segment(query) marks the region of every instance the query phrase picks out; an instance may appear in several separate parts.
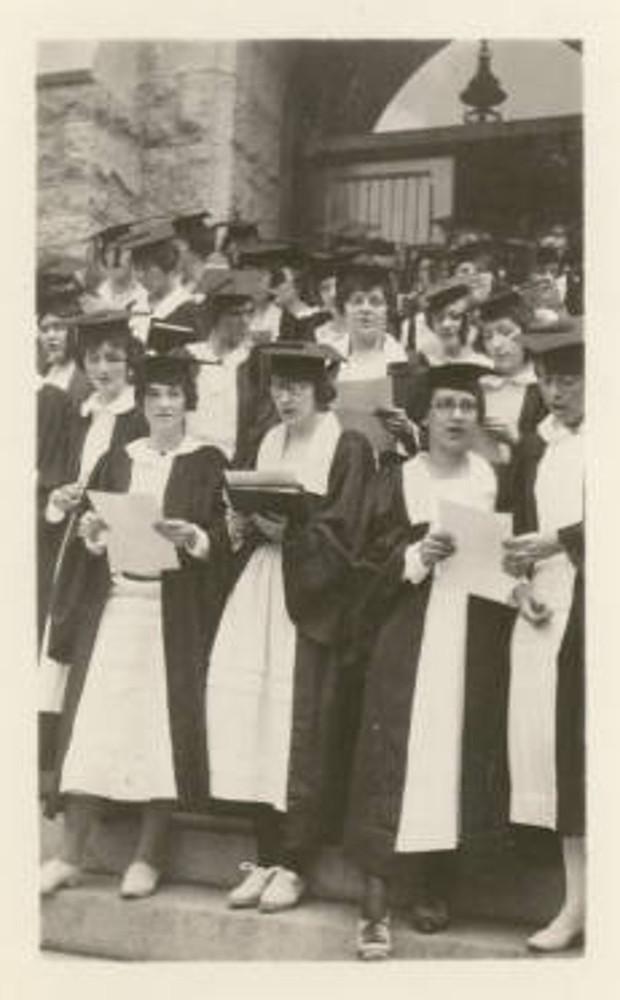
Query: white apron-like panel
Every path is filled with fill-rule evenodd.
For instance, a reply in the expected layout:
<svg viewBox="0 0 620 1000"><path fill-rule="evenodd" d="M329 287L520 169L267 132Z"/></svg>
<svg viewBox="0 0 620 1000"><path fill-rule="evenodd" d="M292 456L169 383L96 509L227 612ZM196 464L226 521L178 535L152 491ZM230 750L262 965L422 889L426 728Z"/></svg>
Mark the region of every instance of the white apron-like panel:
<svg viewBox="0 0 620 1000"><path fill-rule="evenodd" d="M213 648L208 676L206 700L209 768L211 793L215 798L268 803L280 810L286 810L296 645L296 630L285 607L281 546L263 545L254 552L228 601Z"/></svg>
<svg viewBox="0 0 620 1000"><path fill-rule="evenodd" d="M135 801L177 798L177 786L174 772L161 619L161 585L158 581L146 582L117 578L114 583L102 617L74 724L71 742L63 765L60 788L62 792L86 793L116 800Z"/></svg>

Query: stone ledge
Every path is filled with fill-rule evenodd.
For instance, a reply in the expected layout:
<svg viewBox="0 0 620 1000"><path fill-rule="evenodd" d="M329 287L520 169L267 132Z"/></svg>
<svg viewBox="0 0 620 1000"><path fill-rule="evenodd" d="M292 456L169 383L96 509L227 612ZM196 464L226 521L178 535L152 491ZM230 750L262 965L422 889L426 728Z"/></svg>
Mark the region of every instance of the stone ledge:
<svg viewBox="0 0 620 1000"><path fill-rule="evenodd" d="M229 911L223 892L200 886L164 886L153 898L126 902L119 897L117 881L95 876L76 889L63 891L42 903L42 948L69 953L130 960L289 961L310 960L345 961L353 959L357 914L355 906L310 900L290 912L262 915L255 910ZM525 928L476 922L459 922L442 934L429 936L417 934L396 918L394 922L394 957L398 959L513 959L526 957Z"/></svg>

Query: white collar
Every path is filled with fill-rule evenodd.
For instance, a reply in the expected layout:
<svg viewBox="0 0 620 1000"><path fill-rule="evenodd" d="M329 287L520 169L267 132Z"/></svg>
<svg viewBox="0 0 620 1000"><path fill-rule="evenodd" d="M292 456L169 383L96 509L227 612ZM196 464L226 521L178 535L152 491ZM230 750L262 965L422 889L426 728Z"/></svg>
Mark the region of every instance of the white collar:
<svg viewBox="0 0 620 1000"><path fill-rule="evenodd" d="M111 415L115 416L131 411L135 406L135 398L133 386L127 385L115 399L108 403L103 402L94 392L82 402L80 409L81 415L85 417L105 412Z"/></svg>
<svg viewBox="0 0 620 1000"><path fill-rule="evenodd" d="M163 453L158 452L151 446L149 437L138 438L125 446L125 450L132 460L144 463L156 463L173 458L179 455L188 454L204 446L204 442L186 434L175 448Z"/></svg>
<svg viewBox="0 0 620 1000"><path fill-rule="evenodd" d="M537 425L537 432L546 444L552 446L568 438L574 438L583 434L584 423L583 419L576 428L570 428L557 419L553 414L549 414Z"/></svg>

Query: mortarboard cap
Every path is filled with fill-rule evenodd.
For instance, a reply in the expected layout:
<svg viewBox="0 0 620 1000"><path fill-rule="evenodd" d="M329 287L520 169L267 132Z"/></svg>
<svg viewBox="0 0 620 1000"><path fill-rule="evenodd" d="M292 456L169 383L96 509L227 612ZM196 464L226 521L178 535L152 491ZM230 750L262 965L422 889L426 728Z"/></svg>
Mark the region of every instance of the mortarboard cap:
<svg viewBox="0 0 620 1000"><path fill-rule="evenodd" d="M259 290L262 278L261 273L256 269L213 268L205 270L199 283L199 290L207 296L209 302L224 305L228 302L234 305L253 299Z"/></svg>
<svg viewBox="0 0 620 1000"><path fill-rule="evenodd" d="M129 313L124 310L100 310L86 314L75 316L70 321L70 325L76 330L78 346L82 351L89 347L93 347L111 338L127 337L127 341L132 336L129 322L131 317Z"/></svg>
<svg viewBox="0 0 620 1000"><path fill-rule="evenodd" d="M261 347L261 353L268 358L271 373L286 377L302 379L317 379L330 372L342 361L341 356L328 345L320 345L313 342L295 341L281 341Z"/></svg>
<svg viewBox="0 0 620 1000"><path fill-rule="evenodd" d="M194 377L198 366L196 359L184 348L180 347L174 349L168 353L146 353L136 365L136 380L143 385L153 382L166 384L179 382L187 376Z"/></svg>
<svg viewBox="0 0 620 1000"><path fill-rule="evenodd" d="M38 316L53 315L60 317L69 317L78 313L80 296L83 292L83 287L69 268L58 268L38 271L36 279L36 311Z"/></svg>
<svg viewBox="0 0 620 1000"><path fill-rule="evenodd" d="M311 343L315 342L316 333L316 329L326 323L333 318L331 312L324 310L320 310L299 318L288 314L287 319L288 332L284 335L280 337L280 343L289 342L296 342Z"/></svg>
<svg viewBox="0 0 620 1000"><path fill-rule="evenodd" d="M215 247L215 227L207 221L211 214L206 210L200 211L175 217L172 221L172 226L176 237L185 241L193 252L205 256L214 251Z"/></svg>
<svg viewBox="0 0 620 1000"><path fill-rule="evenodd" d="M525 324L526 303L519 291L510 287L503 287L495 290L490 297L479 306L479 316L481 321L485 323L508 317L517 320L521 326Z"/></svg>
<svg viewBox="0 0 620 1000"><path fill-rule="evenodd" d="M244 266L251 266L274 271L285 267L302 268L306 262L306 255L303 249L294 242L281 240L277 241L255 240L248 243L239 250L239 265Z"/></svg>
<svg viewBox="0 0 620 1000"><path fill-rule="evenodd" d="M450 389L471 393L475 395L478 390L478 382L481 377L489 374L490 366L485 366L468 362L451 362L430 368L426 374L428 385L431 392L437 389Z"/></svg>
<svg viewBox="0 0 620 1000"><path fill-rule="evenodd" d="M465 298L469 298L470 294L470 286L461 281L450 281L440 283L432 287L424 295L427 310L432 313L438 312L454 302Z"/></svg>
<svg viewBox="0 0 620 1000"><path fill-rule="evenodd" d="M200 335L195 328L179 324L169 323L164 320L153 318L150 322L146 345L147 349L157 353L164 354L200 339Z"/></svg>
<svg viewBox="0 0 620 1000"><path fill-rule="evenodd" d="M542 358L546 371L559 374L582 374L584 365L584 343L582 317L567 317L560 318L556 323L539 329L531 328L524 338L525 345L534 357Z"/></svg>
<svg viewBox="0 0 620 1000"><path fill-rule="evenodd" d="M134 262L147 259L153 252L157 252L162 248L171 244L175 236L175 231L170 221L160 220L137 224L127 235L121 239L119 245L131 250Z"/></svg>

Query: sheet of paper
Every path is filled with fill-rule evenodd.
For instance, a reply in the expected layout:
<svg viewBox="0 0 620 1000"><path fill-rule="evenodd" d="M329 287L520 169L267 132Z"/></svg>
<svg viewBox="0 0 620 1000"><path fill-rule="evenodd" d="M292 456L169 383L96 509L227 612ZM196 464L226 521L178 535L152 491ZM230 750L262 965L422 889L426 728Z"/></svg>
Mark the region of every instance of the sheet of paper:
<svg viewBox="0 0 620 1000"><path fill-rule="evenodd" d="M439 504L439 526L455 538L456 553L441 564L441 578L443 584L466 590L468 593L502 603L508 603L515 580L501 569L504 552L502 542L511 535L511 515L483 511L442 499Z"/></svg>
<svg viewBox="0 0 620 1000"><path fill-rule="evenodd" d="M375 451L384 451L393 447L394 440L378 418L374 414L377 408L392 407L392 383L390 378L379 378L377 379L339 382L337 386L338 395L334 405L334 410L344 429L356 430L366 435Z"/></svg>
<svg viewBox="0 0 620 1000"><path fill-rule="evenodd" d="M178 556L174 546L153 529L153 523L162 519L162 512L154 497L148 494L116 493L88 491L89 497L94 507L109 527L108 542L108 558L112 572L130 572L146 576L158 575L161 570L179 568Z"/></svg>

